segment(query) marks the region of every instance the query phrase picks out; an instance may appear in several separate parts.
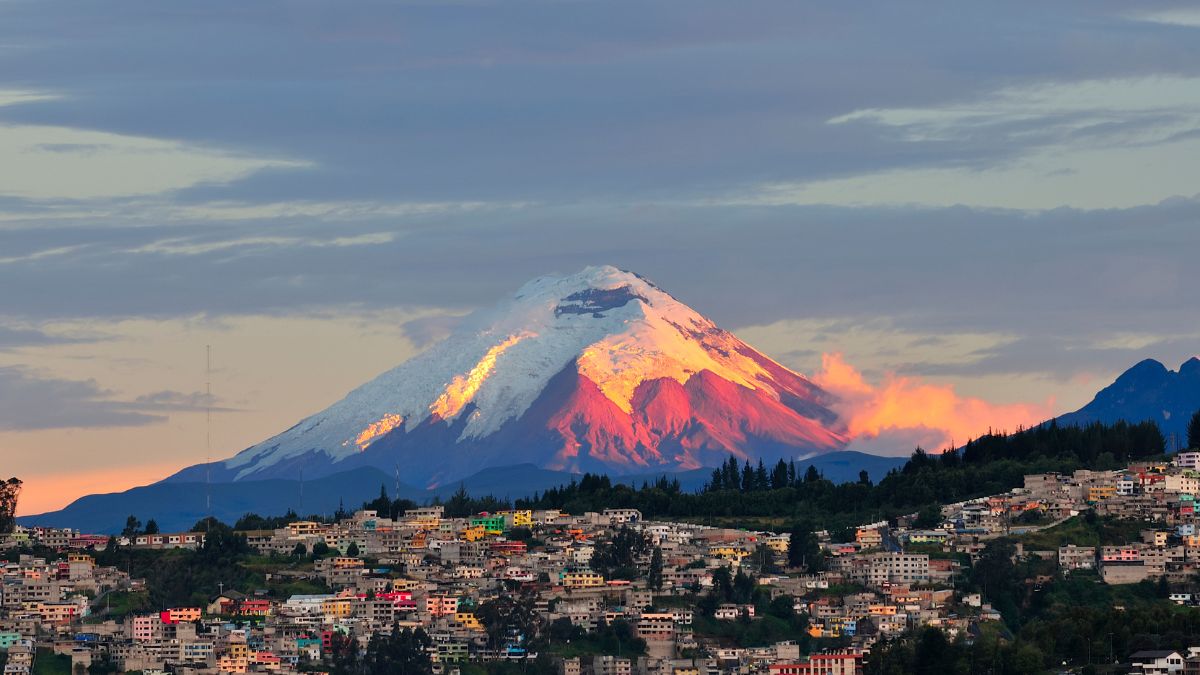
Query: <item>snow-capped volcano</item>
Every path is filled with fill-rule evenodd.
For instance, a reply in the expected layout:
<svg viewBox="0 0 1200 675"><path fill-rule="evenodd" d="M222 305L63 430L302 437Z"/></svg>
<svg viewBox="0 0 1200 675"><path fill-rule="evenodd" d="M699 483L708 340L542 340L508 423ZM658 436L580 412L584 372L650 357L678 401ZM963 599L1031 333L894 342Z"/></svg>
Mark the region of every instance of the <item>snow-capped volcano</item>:
<svg viewBox="0 0 1200 675"><path fill-rule="evenodd" d="M213 480L314 477L365 465L400 471L408 482L432 484L456 479L487 467L531 463L548 469L621 473L686 469L715 465L729 456L770 459L838 449L846 444L828 394L803 377L772 361L641 276L604 265L563 277L541 277L530 282L495 307L472 314L444 341L349 393L344 399L276 436L209 468ZM194 477L201 467L191 467L174 478Z"/></svg>

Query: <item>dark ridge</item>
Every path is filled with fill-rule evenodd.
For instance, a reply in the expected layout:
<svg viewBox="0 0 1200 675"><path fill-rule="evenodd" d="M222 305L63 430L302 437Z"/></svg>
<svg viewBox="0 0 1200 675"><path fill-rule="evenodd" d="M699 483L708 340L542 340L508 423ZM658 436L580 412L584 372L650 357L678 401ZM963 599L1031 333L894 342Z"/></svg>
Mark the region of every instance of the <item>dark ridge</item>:
<svg viewBox="0 0 1200 675"><path fill-rule="evenodd" d="M555 308L555 315L570 314L591 314L598 319L603 317L602 312L622 307L634 300L639 300L646 304L650 304L647 298L632 291L629 284L612 289L599 289L591 288L571 294L562 299L562 303Z"/></svg>

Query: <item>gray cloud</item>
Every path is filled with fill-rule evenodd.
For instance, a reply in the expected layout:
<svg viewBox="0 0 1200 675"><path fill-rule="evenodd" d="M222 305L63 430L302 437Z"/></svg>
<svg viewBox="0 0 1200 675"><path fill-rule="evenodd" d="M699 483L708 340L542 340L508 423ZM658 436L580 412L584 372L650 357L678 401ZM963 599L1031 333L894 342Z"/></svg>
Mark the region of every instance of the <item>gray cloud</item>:
<svg viewBox="0 0 1200 675"><path fill-rule="evenodd" d="M312 170L268 170L231 183L202 185L178 194L178 200L391 199L528 199L709 194L748 182L798 181L906 166L979 164L1042 142L1063 121L1052 117L1031 121L1034 127L968 135L950 143L899 144L892 131L865 125L827 125L827 119L861 108L932 105L966 100L1008 84L1200 72L1200 44L1193 31L1126 19L1127 5L1107 2L980 2L969 8L938 2L899 5L882 1L823 7L783 0L756 2L754 12L720 1L639 2L358 3L334 13L309 3L209 3L202 18L186 8L136 2L115 7L73 4L68 19L35 3L7 3L0 11L0 39L7 45L0 86L61 95L0 108L0 117L12 122L62 125L188 141L212 147L313 161Z"/></svg>
<svg viewBox="0 0 1200 675"><path fill-rule="evenodd" d="M463 315L456 315L438 314L431 316L418 318L405 322L401 327L404 334L416 347L421 348L444 338L461 322Z"/></svg>
<svg viewBox="0 0 1200 675"><path fill-rule="evenodd" d="M910 364L919 372L990 373L1039 366L1057 374L1127 366L1128 350L1093 347L1112 333L1158 331L1178 336L1200 332L1199 201L1184 198L1133 209L1031 213L963 208L856 208L712 205L724 195L774 181L801 182L896 168L992 166L1059 139L1104 143L1179 122L1177 111L1153 111L1122 119L1059 111L954 128L948 137L919 142L904 139L911 129L862 120L830 125L829 119L866 109L931 108L979 101L1005 87L1165 75L1200 76L1200 42L1194 29L1130 20L1128 3L1106 0L811 4L785 0L744 5L704 0L575 2L359 3L331 12L317 3L221 1L195 9L159 3L48 5L26 2L0 4L0 89L42 92L54 97L0 107L4 123L65 126L180 141L233 154L309 161L308 168L269 169L140 199L36 200L0 197L0 313L35 325L53 319L303 312L344 307L468 309L491 302L534 276L605 262L640 271L727 327L789 319L885 317L913 332L995 331L1019 337L970 365ZM166 401L112 403L84 386L72 394L105 414L153 416ZM432 317L403 326L407 337L422 345L445 331L447 318ZM57 339L20 326L0 334L0 348ZM1145 348L1179 356L1187 341L1164 341ZM90 148L58 143L41 147L66 155ZM1148 1L1141 11L1188 5ZM263 215L254 208L282 205L281 215ZM8 381L36 387L23 370Z"/></svg>
<svg viewBox="0 0 1200 675"><path fill-rule="evenodd" d="M70 344L90 341L101 338L95 336L82 336L51 334L36 328L0 325L0 352L14 349L61 344Z"/></svg>
<svg viewBox="0 0 1200 675"><path fill-rule="evenodd" d="M131 401L121 400L93 380L70 380L44 376L20 366L0 366L0 431L22 431L52 429L140 426L165 422L168 418L162 413L204 410L208 400L204 394L163 391L141 396ZM229 408L215 407L215 412L230 412Z"/></svg>

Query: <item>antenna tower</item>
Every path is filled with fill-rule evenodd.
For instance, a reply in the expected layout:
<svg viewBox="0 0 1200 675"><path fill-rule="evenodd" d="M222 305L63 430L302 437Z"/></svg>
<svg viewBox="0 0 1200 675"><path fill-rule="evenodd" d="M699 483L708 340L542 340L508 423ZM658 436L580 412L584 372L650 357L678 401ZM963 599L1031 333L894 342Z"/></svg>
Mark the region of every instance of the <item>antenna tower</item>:
<svg viewBox="0 0 1200 675"><path fill-rule="evenodd" d="M212 515L211 492L211 345L206 345L205 390L206 461L205 465L206 499L206 515L211 519Z"/></svg>

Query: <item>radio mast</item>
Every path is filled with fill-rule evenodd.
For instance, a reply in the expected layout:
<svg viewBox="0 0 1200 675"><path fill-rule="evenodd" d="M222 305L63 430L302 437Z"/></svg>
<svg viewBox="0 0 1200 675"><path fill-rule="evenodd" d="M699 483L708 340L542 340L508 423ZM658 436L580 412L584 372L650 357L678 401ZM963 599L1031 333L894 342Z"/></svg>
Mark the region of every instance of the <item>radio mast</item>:
<svg viewBox="0 0 1200 675"><path fill-rule="evenodd" d="M205 464L206 502L206 510L207 516L211 521L212 515L211 492L211 345L206 345L205 390L206 460Z"/></svg>

